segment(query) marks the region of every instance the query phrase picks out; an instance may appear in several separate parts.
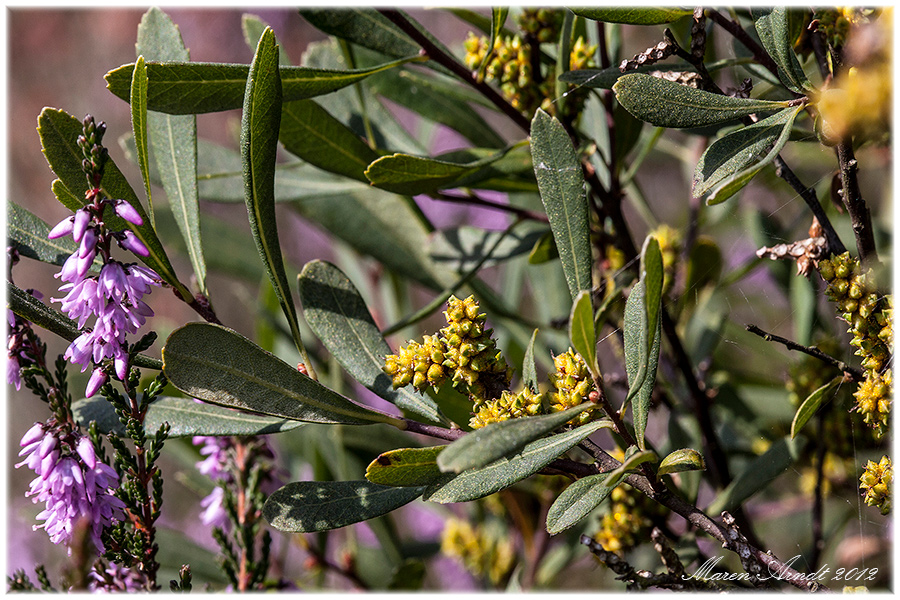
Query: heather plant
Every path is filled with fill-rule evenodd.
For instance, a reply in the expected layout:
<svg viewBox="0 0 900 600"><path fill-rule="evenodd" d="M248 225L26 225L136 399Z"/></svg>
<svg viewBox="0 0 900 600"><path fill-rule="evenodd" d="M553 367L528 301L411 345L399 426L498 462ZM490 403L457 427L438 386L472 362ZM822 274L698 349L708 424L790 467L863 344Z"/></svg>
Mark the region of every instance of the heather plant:
<svg viewBox="0 0 900 600"><path fill-rule="evenodd" d="M487 11L445 10L470 30L460 39L441 41L409 14L396 9L300 9L298 17L327 37L311 44L296 67L261 18L246 14L241 26L253 58L249 64L192 62L176 23L158 8L146 12L137 31L137 59L108 71L105 85L131 109L130 129L46 107L37 118L41 150L56 178L49 188L62 207L52 226L15 200L8 206L8 383L41 401L44 418L18 433L20 463L36 476L24 493L38 507L34 527L71 558L60 574L39 565L7 575L10 591L78 591L455 590L463 579L478 590L879 590L890 586L889 566L852 545L890 546L892 369L891 237L878 161L889 162L891 8L530 8L500 7ZM240 133L230 146L197 138L198 115L239 110ZM14 283L27 260L58 268L58 298ZM242 281L251 324L222 322L218 308L240 300L217 285L220 278ZM307 245L295 217L326 232L328 246L305 248L318 258L297 266L285 240ZM155 303L172 295L197 315L191 322L161 321ZM478 208L466 222L437 227L433 216L446 206ZM190 521L210 534L206 549L165 522ZM142 180L130 183L111 155L111 134ZM195 502L162 502L172 480L187 488ZM54 361L41 337L50 335L70 343ZM432 150L448 137L461 141L455 150Z"/></svg>

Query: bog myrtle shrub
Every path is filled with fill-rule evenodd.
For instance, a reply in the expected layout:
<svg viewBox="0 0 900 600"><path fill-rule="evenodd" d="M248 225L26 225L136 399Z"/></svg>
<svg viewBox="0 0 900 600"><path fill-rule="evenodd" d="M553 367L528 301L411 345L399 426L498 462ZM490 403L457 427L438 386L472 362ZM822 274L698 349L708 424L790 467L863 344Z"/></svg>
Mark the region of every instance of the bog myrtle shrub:
<svg viewBox="0 0 900 600"><path fill-rule="evenodd" d="M62 205L51 224L34 215L25 198L8 203L7 382L40 405L41 420L18 432L20 463L36 476L27 489L8 490L35 503L33 533L62 548L71 561L58 573L39 564L7 574L9 590L81 591L556 590L881 590L890 586L890 565L877 557L890 545L892 372L891 231L886 209L890 134L892 8L536 8L442 9L462 26L459 38L441 40L405 11L378 8L310 9L291 14L321 33L295 66L263 19L245 14L241 27L253 57L249 64L192 62L176 22L160 9L147 10L138 26L135 62L109 68L105 87L130 108L131 126L46 107L37 118L39 146L54 175L48 190ZM197 116L224 110L240 117L231 145L197 138ZM14 282L30 260L53 266L58 291L22 288ZM473 208L465 222L436 226L434 217L449 206ZM324 231L329 245L313 247L296 226L297 218ZM174 297L195 315L177 322L158 313ZM220 318L231 302L248 304L247 325ZM240 300L217 283L229 278L254 291ZM131 162L142 181L129 181L112 155ZM47 335L69 343L59 357L48 356ZM286 241L317 257L298 266ZM188 490L162 506L174 481ZM191 538L196 527L207 534L206 548Z"/></svg>

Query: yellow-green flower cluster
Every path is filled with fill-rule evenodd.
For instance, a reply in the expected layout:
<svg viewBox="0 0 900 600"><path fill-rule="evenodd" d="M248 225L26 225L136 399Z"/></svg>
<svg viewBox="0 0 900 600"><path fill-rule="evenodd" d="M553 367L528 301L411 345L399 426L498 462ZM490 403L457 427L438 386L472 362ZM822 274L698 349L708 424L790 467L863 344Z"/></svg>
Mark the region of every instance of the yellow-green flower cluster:
<svg viewBox="0 0 900 600"><path fill-rule="evenodd" d="M553 43L557 41L564 18L564 14L562 10L545 8L524 8L518 16L517 21L518 26L524 33L528 34L540 43Z"/></svg>
<svg viewBox="0 0 900 600"><path fill-rule="evenodd" d="M588 368L583 359L570 348L567 352L554 357L556 372L550 374L550 380L556 391L550 395L550 401L549 412L560 412L579 405L588 401L590 392L595 390ZM587 423L600 415L600 407L584 411L570 422L575 425L579 425Z"/></svg>
<svg viewBox="0 0 900 600"><path fill-rule="evenodd" d="M559 27L549 15L556 13L562 18L561 11L540 9L523 12L529 16L520 22L525 30L533 34L522 37L518 35L497 37L484 72L484 80L499 83L501 92L514 108L528 115L533 114L538 106L554 116L557 111L555 65L548 65L543 72L535 73L534 68L540 69L541 65L533 62L537 47L542 41L556 41ZM465 63L472 70L479 68L490 50L488 38L470 32L464 43L466 52ZM596 66L593 59L597 47L588 45L580 36L574 43L570 52L570 70L586 69ZM564 106L565 116L574 118L581 110L587 97L587 90L579 88L568 94Z"/></svg>
<svg viewBox="0 0 900 600"><path fill-rule="evenodd" d="M471 428L480 428L492 423L500 422L515 418L545 414L547 401L545 394L534 392L526 387L523 391L516 393L504 390L499 399L477 403L473 408L474 415L469 422Z"/></svg>
<svg viewBox="0 0 900 600"><path fill-rule="evenodd" d="M892 378L890 369L885 369L891 356L890 329L892 322L892 302L879 296L873 287L871 271L862 273L859 261L846 253L819 261L819 272L828 284L825 293L837 306L842 318L850 324L849 332L853 335L850 344L857 348L856 354L862 358L861 364L865 371L866 379L861 383L855 395L857 401L856 410L862 414L866 423L873 427L880 437L886 431L892 398Z"/></svg>
<svg viewBox="0 0 900 600"><path fill-rule="evenodd" d="M461 560L466 569L473 574L480 577L486 576L495 585L502 583L510 572L515 562L515 550L509 538L501 535L496 531L490 531L483 525L473 526L468 522L453 517L446 521L442 534L441 549L444 554Z"/></svg>
<svg viewBox="0 0 900 600"><path fill-rule="evenodd" d="M462 301L452 295L444 314L448 323L437 336L424 336L423 343L411 340L394 355L388 355L385 359L384 371L392 377L394 389L411 384L420 392L429 387L437 389L448 380L455 387L477 400L484 400L488 384L492 389L507 386L511 377L511 372L491 335L493 330L484 328L486 314L479 314L479 305L472 296Z"/></svg>
<svg viewBox="0 0 900 600"><path fill-rule="evenodd" d="M865 491L864 501L869 506L879 507L882 515L890 514L891 508L892 482L892 460L884 455L878 464L869 460L860 479L860 489Z"/></svg>
<svg viewBox="0 0 900 600"><path fill-rule="evenodd" d="M651 516L663 514L659 505L626 484L621 484L613 490L610 496L610 504L609 509L601 519L600 527L594 538L605 550L621 555L635 546L642 540L649 537L649 532L653 524Z"/></svg>

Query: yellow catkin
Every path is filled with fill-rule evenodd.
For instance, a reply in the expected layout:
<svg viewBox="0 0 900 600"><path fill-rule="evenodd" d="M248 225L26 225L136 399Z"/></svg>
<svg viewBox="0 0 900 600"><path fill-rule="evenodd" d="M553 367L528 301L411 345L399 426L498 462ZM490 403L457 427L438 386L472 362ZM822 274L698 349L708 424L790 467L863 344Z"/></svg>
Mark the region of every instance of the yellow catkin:
<svg viewBox="0 0 900 600"><path fill-rule="evenodd" d="M867 505L879 508L882 515L888 515L891 511L892 481L892 460L884 455L878 464L869 460L860 479L860 489L864 491L864 500Z"/></svg>

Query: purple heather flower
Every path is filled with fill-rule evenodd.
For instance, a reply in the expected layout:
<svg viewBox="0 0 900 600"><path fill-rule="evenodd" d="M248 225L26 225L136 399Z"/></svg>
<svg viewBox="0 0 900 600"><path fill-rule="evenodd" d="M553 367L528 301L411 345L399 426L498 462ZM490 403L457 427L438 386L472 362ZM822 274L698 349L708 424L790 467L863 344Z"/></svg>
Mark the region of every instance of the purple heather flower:
<svg viewBox="0 0 900 600"><path fill-rule="evenodd" d="M223 487L217 485L212 492L201 500L201 506L205 509L200 516L201 522L206 525L226 530L232 525L224 505L224 499L225 491Z"/></svg>
<svg viewBox="0 0 900 600"><path fill-rule="evenodd" d="M45 522L40 525L34 525L34 529L44 528L54 544L62 543L68 546L72 539L76 523L81 519L87 519L91 527L92 540L99 554L104 551L101 536L103 529L116 520L124 519L125 504L110 492L119 486L118 475L110 466L97 460L92 444L88 438L74 432L68 435L65 445L58 437L59 431L37 422L22 438L20 455L26 458L15 467L26 465L37 474L25 496L32 496L34 503L44 502L45 508L36 518ZM72 442L72 436L78 438Z"/></svg>
<svg viewBox="0 0 900 600"><path fill-rule="evenodd" d="M71 234L74 228L74 216L69 216L61 221L49 232L48 237L50 239L56 239Z"/></svg>
<svg viewBox="0 0 900 600"><path fill-rule="evenodd" d="M85 394L85 398L90 398L97 393L102 386L108 381L108 376L103 369L98 367L94 369L86 387ZM124 380L124 377L120 378Z"/></svg>
<svg viewBox="0 0 900 600"><path fill-rule="evenodd" d="M140 215L134 207L125 200L117 200L114 205L114 209L117 215L129 222L137 226L142 226L143 221Z"/></svg>
<svg viewBox="0 0 900 600"><path fill-rule="evenodd" d="M17 391L21 389L21 378L20 367L17 356L13 355L8 357L7 372L7 380L9 385L14 385Z"/></svg>
<svg viewBox="0 0 900 600"><path fill-rule="evenodd" d="M97 593L138 592L146 590L147 584L146 576L137 569L128 569L112 562L100 573L100 566L95 566L90 575L91 580L88 585L88 589L92 592Z"/></svg>
<svg viewBox="0 0 900 600"><path fill-rule="evenodd" d="M132 231L128 230L123 233L124 238L120 241L120 245L125 249L139 256L145 257L149 256L149 251L145 245L136 237Z"/></svg>
<svg viewBox="0 0 900 600"><path fill-rule="evenodd" d="M197 462L196 466L200 472L214 481L221 480L230 480L231 476L228 470L230 462L228 451L232 446L230 438L222 436L194 436L191 442L195 445L202 445L199 451L201 455L206 456L204 460Z"/></svg>
<svg viewBox="0 0 900 600"><path fill-rule="evenodd" d="M95 254L96 246L98 238L96 228L88 228L85 232L82 238L79 250L79 255L81 258L90 254L92 261Z"/></svg>
<svg viewBox="0 0 900 600"><path fill-rule="evenodd" d="M80 242L92 218L92 214L86 207L77 211L74 216L73 231L73 238L76 242Z"/></svg>

